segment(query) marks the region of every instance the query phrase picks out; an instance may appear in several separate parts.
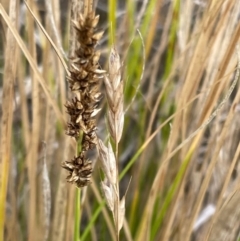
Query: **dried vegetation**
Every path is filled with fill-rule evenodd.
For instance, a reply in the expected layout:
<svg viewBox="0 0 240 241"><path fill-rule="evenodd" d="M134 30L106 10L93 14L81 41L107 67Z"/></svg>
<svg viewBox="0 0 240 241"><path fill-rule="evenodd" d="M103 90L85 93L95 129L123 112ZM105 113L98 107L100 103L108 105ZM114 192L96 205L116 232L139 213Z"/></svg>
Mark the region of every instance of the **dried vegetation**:
<svg viewBox="0 0 240 241"><path fill-rule="evenodd" d="M93 240L114 240L213 241L218 240L239 241L240 221L240 130L239 53L238 47L240 32L240 2L235 0L181 0L165 1L159 0L123 1L110 1L108 6L105 1L60 1L27 1L27 5L16 0L2 0L0 4L0 156L0 240L19 241L57 240L62 241ZM67 174L61 165L70 173L66 181Z"/></svg>

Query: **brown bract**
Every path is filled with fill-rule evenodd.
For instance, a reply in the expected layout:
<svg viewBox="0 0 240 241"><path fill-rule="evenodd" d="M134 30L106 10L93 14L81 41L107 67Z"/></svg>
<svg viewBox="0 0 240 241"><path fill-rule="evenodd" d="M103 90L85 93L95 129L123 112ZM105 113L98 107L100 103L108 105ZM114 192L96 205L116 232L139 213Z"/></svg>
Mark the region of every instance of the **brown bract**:
<svg viewBox="0 0 240 241"><path fill-rule="evenodd" d="M69 175L67 178L67 180L68 182L76 184L77 187L82 187L86 185L90 182L92 170L92 165L90 160L86 160L84 154L85 153L79 153L81 154L77 157L75 157L70 161L65 161L62 165L62 167L69 171Z"/></svg>
<svg viewBox="0 0 240 241"><path fill-rule="evenodd" d="M86 159L86 152L91 149L95 148L96 144L96 121L95 117L99 110L98 106L101 98L101 94L99 90L99 82L103 77L105 71L100 69L98 62L100 57L100 51L96 51L95 47L99 40L102 36L104 32L97 32L96 27L99 20L99 16L95 16L95 12L90 12L85 18L81 13L79 16L78 21L73 21L77 34L77 40L79 44L79 47L76 51L76 57L71 60L70 71L71 75L68 77L69 87L75 97L72 100L67 102L65 106L70 117L67 126L66 134L75 138L77 142L79 141L82 133L81 143L82 149L78 156L70 161L65 161L61 166L69 171L69 175L67 178L68 182L75 183L79 188L89 184L92 171L92 162Z"/></svg>

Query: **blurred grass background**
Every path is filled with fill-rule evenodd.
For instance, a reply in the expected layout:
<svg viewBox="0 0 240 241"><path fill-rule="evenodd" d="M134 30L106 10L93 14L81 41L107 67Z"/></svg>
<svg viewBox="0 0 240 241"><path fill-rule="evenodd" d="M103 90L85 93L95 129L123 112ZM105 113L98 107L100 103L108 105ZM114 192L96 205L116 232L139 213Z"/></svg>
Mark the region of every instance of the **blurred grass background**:
<svg viewBox="0 0 240 241"><path fill-rule="evenodd" d="M126 201L126 216L120 240L152 241L157 240L168 241L226 240L233 241L240 240L240 168L239 159L240 121L239 82L236 70L238 63L236 52L240 34L240 2L236 0L152 0L106 1L95 1L96 11L100 16L100 29L106 30L104 36L98 47L102 52L101 64L104 68L111 45L115 45L123 61L122 74L125 85L124 95L126 108L124 132L119 146L121 179L120 186L123 195L130 178L132 178ZM1 121L0 138L1 142L0 169L0 241L81 240L115 240L114 227L111 215L104 203L99 186L100 176L96 153L92 154L96 160L92 184L81 192L81 205L75 188L65 181L67 173L61 168L61 162L74 157L74 143L65 134L65 124L67 119L64 107L68 94L66 75L67 57L70 51L72 34L70 30L70 16L81 8L82 1L27 1L35 19L23 1L11 0L2 0L0 7L0 108ZM99 117L98 134L103 140L107 135L105 120L105 98L102 102L103 109ZM45 35L37 23L37 18L50 37ZM212 113L215 118L210 122ZM53 47L54 42L57 52Z"/></svg>

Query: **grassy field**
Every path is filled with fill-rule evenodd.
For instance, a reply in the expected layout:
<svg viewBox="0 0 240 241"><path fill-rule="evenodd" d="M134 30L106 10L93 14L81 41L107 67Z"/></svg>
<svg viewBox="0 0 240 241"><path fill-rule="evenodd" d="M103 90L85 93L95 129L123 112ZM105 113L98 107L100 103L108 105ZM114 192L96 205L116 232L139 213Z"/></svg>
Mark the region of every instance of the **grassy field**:
<svg viewBox="0 0 240 241"><path fill-rule="evenodd" d="M92 160L93 170L90 184L80 189L65 180L69 172L61 167L63 162L71 160L79 150L84 150L80 142L66 135L68 116L65 105L74 95L70 90L72 84L68 80L76 50L80 41L71 20L80 21L79 13L88 14L83 6L91 6L91 0L53 1L33 1L1 0L0 7L0 197L0 241L89 241L114 240L141 241L240 241L240 94L239 87L240 53L239 41L240 33L240 0L125 0L94 1L93 9L101 16L96 29L105 31L95 48L102 53L96 68L106 70L106 76L111 77L111 52L113 45L120 57L120 76L123 89L119 88L120 98L116 93L110 98L103 80L99 80L99 90L103 96L100 102L101 110L96 117L97 135L105 144L108 151L112 148L116 159L116 178L109 185L114 187L114 201L113 210L109 211L109 200L101 186L108 177L102 167L98 153L95 148L86 155ZM118 128L118 110L114 109L114 102L118 97L122 100L123 108L116 104L124 121L123 132L118 135L111 128ZM123 226L118 236L121 201L125 198ZM112 127L109 112L115 113Z"/></svg>

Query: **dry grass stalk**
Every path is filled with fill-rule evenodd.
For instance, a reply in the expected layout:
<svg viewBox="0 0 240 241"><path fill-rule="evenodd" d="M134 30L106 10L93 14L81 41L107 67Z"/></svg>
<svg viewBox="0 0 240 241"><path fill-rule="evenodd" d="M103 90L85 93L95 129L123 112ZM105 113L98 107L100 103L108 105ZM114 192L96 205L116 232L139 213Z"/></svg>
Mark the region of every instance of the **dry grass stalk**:
<svg viewBox="0 0 240 241"><path fill-rule="evenodd" d="M52 220L52 225L51 240L57 240L61 241L65 240L66 227L67 213L67 206L68 194L69 190L66 187L67 184L65 178L65 171L64 173L63 170L60 173L59 182L59 186L57 190L55 200L53 213L54 213ZM70 138L66 139L64 144L63 151L62 156L63 154L63 158L67 158L69 156L70 148L69 149L70 143Z"/></svg>
<svg viewBox="0 0 240 241"><path fill-rule="evenodd" d="M75 96L72 100L67 102L65 106L70 117L66 134L74 138L78 143L81 139L82 149L80 153L70 161L65 161L61 166L69 171L69 175L67 178L68 182L76 184L77 187L82 187L87 185L90 181L92 170L92 162L86 158L86 152L94 148L96 144L96 119L94 118L99 111L98 106L101 97L101 93L99 91L99 83L102 78L105 71L101 70L98 63L100 56L100 51L96 51L95 47L102 36L103 32L97 32L96 28L99 20L99 16L96 16L94 12L88 9L87 14L79 14L78 21L73 21L77 33L76 37L80 47L76 51L76 59L71 60L70 75L68 78L70 89Z"/></svg>
<svg viewBox="0 0 240 241"><path fill-rule="evenodd" d="M51 96L49 88L44 79L42 75L38 69L38 67L36 63L27 48L16 29L11 22L10 19L5 11L1 5L0 6L0 12L4 20L14 36L16 40L24 55L28 61L36 76L38 81L42 88L50 104L53 108L56 115L60 120L63 124L64 123L64 119L61 112L52 96Z"/></svg>
<svg viewBox="0 0 240 241"><path fill-rule="evenodd" d="M238 147L233 160L226 176L225 179L221 192L219 196L220 197L217 202L215 215L213 217L207 234L205 240L213 240L217 240L216 236L220 236L228 233L228 238L234 233L229 230L227 230L223 227L226 226L223 224L228 223L229 228L230 227L235 227L239 224L238 223L233 221L236 217L237 220L239 220L238 209L239 211L239 202L235 203L237 199L239 200L239 190L234 191L230 197L227 201L223 204L224 199L223 198L230 180L233 170L236 164L239 157L240 149L240 144L239 142ZM228 220L227 222L225 221ZM211 237L210 235L211 232Z"/></svg>
<svg viewBox="0 0 240 241"><path fill-rule="evenodd" d="M240 210L239 206L240 192L237 188L229 198L220 211L217 215L217 219L214 225L209 238L206 240L211 241L220 240L231 241L240 240L238 239L239 235L239 228L240 228L239 224Z"/></svg>
<svg viewBox="0 0 240 241"><path fill-rule="evenodd" d="M42 190L42 195L43 213L43 240L48 240L50 225L51 204L51 196L50 183L47 165L46 160L46 145L47 144L43 143L42 151L43 155L42 170L41 178Z"/></svg>
<svg viewBox="0 0 240 241"><path fill-rule="evenodd" d="M31 69L30 73L32 84L32 103L34 107L32 113L32 119L33 121L32 126L32 130L30 138L30 144L31 148L27 157L28 173L30 189L29 200L29 220L30 220L28 228L28 240L34 240L35 233L37 229L36 219L37 199L38 197L36 187L37 183L35 178L37 171L38 153L38 149L40 134L40 117L41 119L40 110L40 92L39 85L36 74ZM28 12L27 17L27 21L29 32L28 30L29 47L29 51L35 62L37 58L36 47L34 39L34 20ZM33 9L34 4L33 2L29 2L30 7Z"/></svg>
<svg viewBox="0 0 240 241"><path fill-rule="evenodd" d="M106 200L108 206L113 215L114 220L116 229L116 236L119 241L119 232L122 228L124 219L125 211L125 195L120 201L118 178L118 165L117 161L118 155L118 144L121 138L122 134L124 121L123 100L123 81L121 81L121 75L120 71L121 67L120 58L118 54L114 48L110 51L109 62L109 72L108 76L105 76L104 80L106 88L108 105L108 117L109 131L111 136L116 144L115 149L115 155L113 149L109 141L106 147L101 140L98 140L98 144L99 156L101 163L102 169L105 175L105 180L101 183L103 194Z"/></svg>
<svg viewBox="0 0 240 241"><path fill-rule="evenodd" d="M0 141L1 145L0 150L0 208L0 241L4 240L4 226L6 203L7 191L9 170L11 157L11 140L12 132L13 110L13 101L14 81L16 74L16 58L16 53L17 45L13 35L8 28L6 41L5 60L4 72L3 91L2 106L5 108L1 117L1 125L0 130L1 136ZM16 26L17 24L17 1L11 0L9 6L9 15L12 23Z"/></svg>
<svg viewBox="0 0 240 241"><path fill-rule="evenodd" d="M131 199L128 218L123 227L129 222L133 238L125 236L125 240L177 240L188 241L207 240L206 235L212 225L209 240L237 240L235 230L239 224L238 200L239 196L237 192L233 194L233 183L239 183L239 149L235 150L239 142L239 101L232 101L238 90L236 90L213 121L201 135L191 136L193 132L200 134L199 127L207 120L231 85L229 73L233 73L235 63L230 63L239 34L239 2L234 0L224 1L200 1L182 0L177 14L173 16L181 29L176 30L177 40L172 46L175 59L168 79L164 81L161 76L167 67L165 63L172 23L172 14L173 4L180 1L170 1L167 6L161 0L155 1L154 12L149 10L150 2L145 0L138 3L138 10L133 14L127 12L134 1L128 1L126 12L121 3L116 17L130 19L143 27L150 22L148 31L142 31L147 53L146 70L141 82L140 95L127 104L133 108L126 114L129 128L140 135L132 137L123 132L119 146L105 144L101 158L105 158L105 169L104 192L112 213L103 208L103 216L106 222L108 234L98 232L104 225L101 218L89 222L93 234L86 236L88 240L116 240L114 223L109 216L113 213L115 220L121 223L121 214L124 214L124 198L122 204L117 196L117 165L125 164L136 150L137 156L144 149L149 161L145 161L144 154L128 162L126 174L134 171L134 181L131 185L135 195ZM15 59L8 53L12 60L19 60L17 64L17 84L13 96L17 104L12 110L14 125L9 121L6 125L13 134L11 151L12 159L8 181L5 229L5 240L28 240L27 230L33 218L29 219L29 180L26 176L26 155L31 162L30 148L31 140L35 135L31 130L44 126L44 135L40 132L39 140L45 140L49 148L46 154L51 187L52 203L50 226L51 240L73 240L72 236L74 225L73 214L74 210L75 186L66 187L65 170L60 171L56 159L68 160L69 153L75 151L70 148L71 138L62 138L62 129L56 132L56 123L64 118L57 106L65 103L66 87L62 81L64 74L59 71L53 44L45 33L40 35L37 51L43 57L36 62L35 56L26 47L33 38L27 34L29 30L15 28L1 7L9 5L9 0L3 0L0 5L0 11L4 24L3 36L9 26L24 53ZM66 0L59 12L57 0L52 0L52 10L44 11L41 4L41 22L56 44L56 37L53 30L54 24L61 35L59 41L70 38L63 24L59 25L58 16L61 12L61 23L67 22L64 16L66 12ZM82 225L85 226L85 214L90 206L96 207L96 202L102 206L102 200L94 180L84 202L90 201L80 214ZM189 166L174 192L174 196L165 195L171 188L175 177L189 150L192 150ZM35 73L35 78L44 87L37 98L33 100L32 85L27 92L26 86L30 81L29 70L24 61L26 57ZM130 26L124 26L127 21L117 21L121 24L116 31L121 38L117 39L120 46L126 47L129 40ZM135 86L132 81L137 74L132 74L131 58L143 52L134 52L135 46L134 40L129 56L127 76L132 84L126 86L126 100L130 89ZM42 240L48 226L42 227L37 215L33 235L28 239ZM210 204L216 207L212 220L207 219L197 228L192 229ZM4 88L5 99L2 108L3 117L9 113L10 97ZM112 121L112 140L116 139L116 131L114 125L114 116L109 108L108 113ZM0 67L0 82L6 84L5 78L11 80L11 72L2 74L2 68ZM35 188L38 201L42 193L41 186L36 182ZM167 136L167 124L173 118L171 135ZM46 12L53 12L55 23L47 18ZM40 213L42 201L36 203L35 213ZM41 168L39 161L34 160L38 175ZM34 14L39 18L37 4L33 3ZM189 135L194 141L194 145L184 142ZM41 160L39 147L33 159ZM90 6L90 0L74 0L80 4L84 2ZM167 207L161 203L165 200L171 201L171 205ZM117 156L114 151L121 148L125 151ZM212 175L211 180L203 183L206 175ZM4 38L4 52L10 42ZM22 25L26 26L25 17L20 17ZM39 109L40 117L36 126L37 114L36 109ZM93 210L89 210L88 220L92 219ZM105 11L104 6L99 2L100 12ZM128 164L138 164L130 171ZM16 11L22 14L22 3ZM76 16L81 11L73 6ZM8 58L3 58L4 65L8 65ZM151 21L145 21L145 15L151 17ZM24 147L18 147L20 137ZM88 13L89 7L84 10L84 18ZM39 64L43 66L42 74L38 69ZM33 30L36 34L39 26L35 25ZM38 107L34 104L43 98ZM234 118L228 115L234 110ZM166 211L158 227L156 225ZM173 116L169 106L174 107ZM51 112L52 105L57 115ZM3 89L0 83L0 97ZM47 36L47 46L43 40ZM84 236L89 231L84 228ZM134 125L140 116L141 121ZM89 197L92 191L95 198ZM0 66L2 61L2 56L0 52ZM8 174L2 169L1 174ZM22 110L19 117L19 106ZM186 235L188 228L191 233ZM6 135L0 135L3 140ZM143 140L143 145L137 148ZM227 120L232 119L226 126ZM127 33L121 35L122 30ZM153 35L158 38L152 40ZM37 180L41 182L41 175Z"/></svg>

